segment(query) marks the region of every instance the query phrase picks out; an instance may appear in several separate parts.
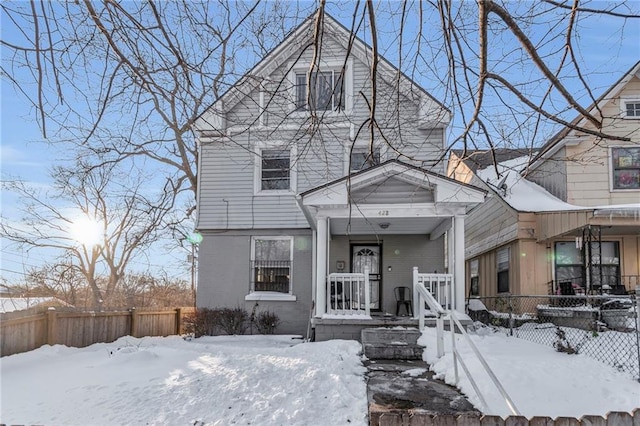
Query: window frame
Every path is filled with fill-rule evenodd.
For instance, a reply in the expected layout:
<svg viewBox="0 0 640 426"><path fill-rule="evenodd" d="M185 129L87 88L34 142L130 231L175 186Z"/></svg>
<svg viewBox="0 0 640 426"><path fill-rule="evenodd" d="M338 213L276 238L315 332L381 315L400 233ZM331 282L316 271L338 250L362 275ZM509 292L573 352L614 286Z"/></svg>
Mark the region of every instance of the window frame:
<svg viewBox="0 0 640 426"><path fill-rule="evenodd" d="M297 299L293 293L294 279L293 281L294 261L294 236L261 236L257 235L250 238L250 249L249 268L250 272L249 283L249 294L245 296L245 301L257 301L262 300L269 301L296 301ZM289 284L288 293L273 291L255 291L255 275L256 249L256 241L265 241L263 240L274 241L289 241Z"/></svg>
<svg viewBox="0 0 640 426"><path fill-rule="evenodd" d="M620 109L622 118L628 120L640 120L640 109L636 110L637 115L627 115L628 109L628 104L633 104L637 106L640 105L640 98L634 97L629 98L620 98Z"/></svg>
<svg viewBox="0 0 640 426"><path fill-rule="evenodd" d="M480 285L479 266L480 266L478 257L469 261L469 296L480 296Z"/></svg>
<svg viewBox="0 0 640 426"><path fill-rule="evenodd" d="M315 105L313 111L324 113L332 112L337 113L346 110L346 94L343 75L341 80L341 70L332 68L325 70L314 70L309 81L309 71L295 73L295 111L307 111L312 110L306 102L310 99L314 100ZM331 83L330 81L331 91L331 102L325 105L321 105L317 96L320 80L318 76L324 77L330 73ZM310 91L315 93L317 99L310 98ZM313 92L306 83L310 81L313 85ZM304 86L304 93L300 93L301 86ZM339 80L341 83L341 89L337 88ZM336 101L339 95L340 100Z"/></svg>
<svg viewBox="0 0 640 426"><path fill-rule="evenodd" d="M497 294L503 294L510 293L510 276L511 250L509 246L506 246L496 250L496 290ZM500 253L506 251L507 255L506 269L500 269L500 263L499 261L500 257ZM503 287L501 292L501 282L500 278L502 273L503 278L506 274L506 291Z"/></svg>
<svg viewBox="0 0 640 426"><path fill-rule="evenodd" d="M297 149L295 144L285 144L281 142L256 143L253 149L254 165L254 195L265 196L274 196L295 194L297 186L297 169L296 165ZM289 187L285 189L262 189L262 184L263 178L262 174L263 170L262 165L262 153L267 150L274 150L289 151Z"/></svg>
<svg viewBox="0 0 640 426"><path fill-rule="evenodd" d="M614 150L636 150L638 151L637 155L640 159L640 147L637 146L621 145L619 146L613 146L609 147L609 169L610 191L613 192L619 192L640 191L640 165L637 167L624 167L616 166L615 161L615 155ZM637 171L637 179L639 179L638 187L625 188L623 187L616 187L615 171L633 170Z"/></svg>
<svg viewBox="0 0 640 426"><path fill-rule="evenodd" d="M359 169L355 169L351 167L351 152L368 152L369 148L368 142L361 141L363 142L357 141L359 142L353 143L349 142L345 144L344 153L344 174L347 175L361 171L366 170L372 166L365 168ZM388 148L386 144L374 144L374 151L379 151L379 159L378 164L382 164L387 160L388 152Z"/></svg>
<svg viewBox="0 0 640 426"><path fill-rule="evenodd" d="M342 82L344 94L344 105L342 109L338 110L333 109L321 110L314 110L324 115L331 115L350 114L353 107L353 58L345 59L334 59L330 60L324 59L320 59L318 67L314 67L313 72L331 72L338 76L343 67L345 68ZM303 62L299 63L290 62L288 67L290 71L289 72L290 96L291 100L290 105L290 110L293 116L307 116L309 113L308 105L303 108L298 108L298 85L297 76L304 73L306 78L310 68L310 63ZM307 80L305 77L305 87ZM304 97L306 102L307 96Z"/></svg>

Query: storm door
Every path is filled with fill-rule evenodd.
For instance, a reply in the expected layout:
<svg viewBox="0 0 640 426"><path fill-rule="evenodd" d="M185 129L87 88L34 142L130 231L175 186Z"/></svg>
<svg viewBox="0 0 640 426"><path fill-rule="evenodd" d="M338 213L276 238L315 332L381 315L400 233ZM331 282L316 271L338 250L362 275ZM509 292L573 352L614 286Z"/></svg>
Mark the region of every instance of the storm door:
<svg viewBox="0 0 640 426"><path fill-rule="evenodd" d="M381 245L352 245L352 273L363 273L367 266L369 270L370 292L370 309L375 310L380 310L380 287L381 276L380 272L381 258Z"/></svg>

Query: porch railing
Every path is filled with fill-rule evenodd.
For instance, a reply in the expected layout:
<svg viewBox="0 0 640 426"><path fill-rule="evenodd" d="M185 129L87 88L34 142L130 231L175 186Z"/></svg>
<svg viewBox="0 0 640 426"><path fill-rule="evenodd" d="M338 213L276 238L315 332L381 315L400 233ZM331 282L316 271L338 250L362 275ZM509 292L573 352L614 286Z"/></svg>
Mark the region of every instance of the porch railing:
<svg viewBox="0 0 640 426"><path fill-rule="evenodd" d="M453 286L454 282L452 274L419 273L418 268L414 266L413 271L414 301L418 300L419 296L417 293L416 286L419 285L423 286L435 299L444 309L448 310L453 309L454 305L453 290ZM414 306L414 312L419 312L419 307Z"/></svg>
<svg viewBox="0 0 640 426"><path fill-rule="evenodd" d="M436 315L436 338L437 358L444 356L444 323L445 315L449 320L449 329L451 337L451 348L454 364L454 373L455 385L459 384L458 363L462 367L479 399L484 408L488 408L486 401L460 352L457 350L456 341L456 326L463 337L465 342L469 345L484 369L502 396L506 404L514 416L519 416L520 414L514 403L482 355L467 333L464 327L458 319L454 310L445 311L431 293L426 289L424 285L420 285L414 279L414 290L417 295L419 310L419 327L421 331L424 329L424 322L426 306ZM414 278L417 273L417 268L414 268Z"/></svg>
<svg viewBox="0 0 640 426"><path fill-rule="evenodd" d="M364 273L333 273L329 274L327 282L327 313L337 315L370 315L370 291L369 274L366 270Z"/></svg>

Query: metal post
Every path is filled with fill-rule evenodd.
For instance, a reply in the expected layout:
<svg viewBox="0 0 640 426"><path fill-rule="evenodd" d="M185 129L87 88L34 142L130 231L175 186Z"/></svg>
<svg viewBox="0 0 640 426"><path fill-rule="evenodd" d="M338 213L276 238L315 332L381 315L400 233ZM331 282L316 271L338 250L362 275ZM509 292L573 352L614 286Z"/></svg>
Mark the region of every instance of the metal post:
<svg viewBox="0 0 640 426"><path fill-rule="evenodd" d="M453 318L454 313L450 313L450 328L452 343L452 352L453 356L454 370L455 384L457 385L459 381L458 368L458 363L456 346L455 341L455 326Z"/></svg>
<svg viewBox="0 0 640 426"><path fill-rule="evenodd" d="M440 358L444 355L444 318L440 314L436 319L436 333L437 357ZM421 304L424 305L424 302ZM423 316L420 317L423 318Z"/></svg>
<svg viewBox="0 0 640 426"><path fill-rule="evenodd" d="M635 292L635 310L634 308L636 319L636 345L638 365L638 380L640 383L640 285L636 285Z"/></svg>

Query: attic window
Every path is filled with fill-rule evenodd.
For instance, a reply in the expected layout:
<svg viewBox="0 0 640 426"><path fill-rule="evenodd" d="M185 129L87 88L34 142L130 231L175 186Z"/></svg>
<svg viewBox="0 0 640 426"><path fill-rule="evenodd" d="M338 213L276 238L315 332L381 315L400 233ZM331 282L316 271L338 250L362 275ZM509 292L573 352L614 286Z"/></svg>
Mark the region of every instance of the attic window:
<svg viewBox="0 0 640 426"><path fill-rule="evenodd" d="M625 101L624 104L625 117L628 118L640 118L640 100L631 100L629 101Z"/></svg>
<svg viewBox="0 0 640 426"><path fill-rule="evenodd" d="M306 101L309 101L312 109L319 111L341 111L345 109L345 93L343 79L339 70L332 70L328 71L316 72L311 74L309 90L307 87L308 79L308 73L295 73L295 80L296 89L295 98L295 104L296 110L305 110L310 109Z"/></svg>

